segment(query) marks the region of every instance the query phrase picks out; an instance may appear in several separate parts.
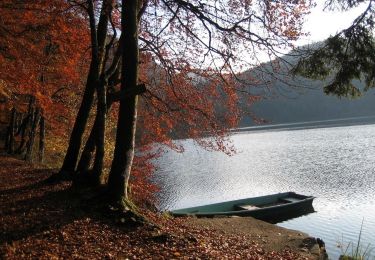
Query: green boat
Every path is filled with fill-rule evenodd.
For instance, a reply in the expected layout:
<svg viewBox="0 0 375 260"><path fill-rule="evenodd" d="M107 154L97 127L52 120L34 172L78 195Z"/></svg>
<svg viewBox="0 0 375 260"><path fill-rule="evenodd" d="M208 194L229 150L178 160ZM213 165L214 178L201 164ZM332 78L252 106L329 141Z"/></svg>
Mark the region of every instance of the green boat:
<svg viewBox="0 0 375 260"><path fill-rule="evenodd" d="M232 216L250 216L259 219L272 222L277 222L295 217L314 212L312 204L314 197L298 194L294 192L284 192L286 193L281 193L257 197L237 200L229 201L218 203L194 207L174 210L170 212L173 216L186 216L193 215L199 217Z"/></svg>

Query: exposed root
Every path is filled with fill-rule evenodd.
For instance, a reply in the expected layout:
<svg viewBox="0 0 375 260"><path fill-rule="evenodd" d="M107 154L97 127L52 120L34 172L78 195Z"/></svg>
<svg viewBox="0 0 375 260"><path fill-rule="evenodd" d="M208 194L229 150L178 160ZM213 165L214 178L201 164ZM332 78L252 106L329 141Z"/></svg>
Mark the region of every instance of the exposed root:
<svg viewBox="0 0 375 260"><path fill-rule="evenodd" d="M144 225L154 225L149 220L138 211L138 209L135 204L130 201L130 200L123 199L121 200L111 201L111 199L107 205L107 209L109 210L110 215L112 215L119 223L135 225L135 226Z"/></svg>

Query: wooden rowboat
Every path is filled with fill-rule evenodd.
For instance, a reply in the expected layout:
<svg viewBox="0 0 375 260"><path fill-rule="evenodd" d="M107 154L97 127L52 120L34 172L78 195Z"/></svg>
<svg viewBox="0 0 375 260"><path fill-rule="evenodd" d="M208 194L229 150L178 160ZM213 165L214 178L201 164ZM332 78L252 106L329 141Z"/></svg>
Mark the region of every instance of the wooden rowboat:
<svg viewBox="0 0 375 260"><path fill-rule="evenodd" d="M312 196L307 196L291 192L284 192L286 193L281 193L257 197L224 202L182 209L172 210L170 213L174 216L185 216L194 215L198 217L232 216L250 216L259 219L273 222L277 222L309 213L314 212L312 204L314 197Z"/></svg>

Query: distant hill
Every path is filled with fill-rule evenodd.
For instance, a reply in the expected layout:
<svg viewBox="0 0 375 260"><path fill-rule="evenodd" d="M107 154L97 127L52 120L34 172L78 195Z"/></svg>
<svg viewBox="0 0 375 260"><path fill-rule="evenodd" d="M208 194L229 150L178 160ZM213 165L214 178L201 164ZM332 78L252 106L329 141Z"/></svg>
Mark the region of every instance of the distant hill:
<svg viewBox="0 0 375 260"><path fill-rule="evenodd" d="M255 90L255 94L259 94L264 97L248 109L258 117L266 120L268 124L279 124L338 119L368 116L375 116L375 91L371 90L365 93L362 97L356 99L340 98L333 96L328 96L324 94L323 89L325 82L315 81L297 76L292 83L297 82L301 87L292 87L282 81L289 81L290 79L279 75L277 79L272 78L271 83L267 86L268 92L264 91L264 88L260 87ZM266 70L271 71L271 63L264 63L261 67L254 70L250 70L240 74L241 78L257 75L259 70ZM249 117L245 117L241 122L240 127L252 126L257 124ZM293 64L297 60L293 54L282 58ZM362 84L358 81L357 84Z"/></svg>
<svg viewBox="0 0 375 260"><path fill-rule="evenodd" d="M374 116L375 114L375 100L374 91L368 92L361 98L353 100L345 99L338 99L337 97L325 95L321 89L319 90L309 90L302 94L300 94L294 98L283 97L281 96L277 98L263 100L255 104L252 108L255 115L264 119L273 124L284 123L288 123L308 121L324 120L339 119L351 117ZM243 121L240 125L247 125L253 123L250 121Z"/></svg>

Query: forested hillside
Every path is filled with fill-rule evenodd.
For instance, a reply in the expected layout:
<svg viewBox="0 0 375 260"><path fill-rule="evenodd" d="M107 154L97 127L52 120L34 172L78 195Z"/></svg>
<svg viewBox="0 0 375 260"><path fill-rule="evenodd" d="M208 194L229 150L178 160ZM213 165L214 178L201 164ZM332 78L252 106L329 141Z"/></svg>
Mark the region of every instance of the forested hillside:
<svg viewBox="0 0 375 260"><path fill-rule="evenodd" d="M341 119L355 117L374 116L375 106L374 98L375 92L372 89L360 97L355 99L345 98L338 98L337 96L327 95L323 92L323 87L329 80L322 81L307 79L298 76L294 78L289 76L275 75L275 78L270 79L270 83L268 86L258 87L257 93L261 98L250 107L251 113L259 119L264 119L263 124L277 124L303 122L326 120ZM256 125L255 121L250 117L246 115L241 122L240 127ZM293 65L295 59L293 54L282 58ZM253 71L246 71L240 75L245 78L249 75L257 73ZM263 70L271 70L271 63L267 63L263 64ZM281 70L286 72L285 63L280 63L282 67ZM356 85L361 87L361 82L355 82ZM255 88L252 88L253 93Z"/></svg>

